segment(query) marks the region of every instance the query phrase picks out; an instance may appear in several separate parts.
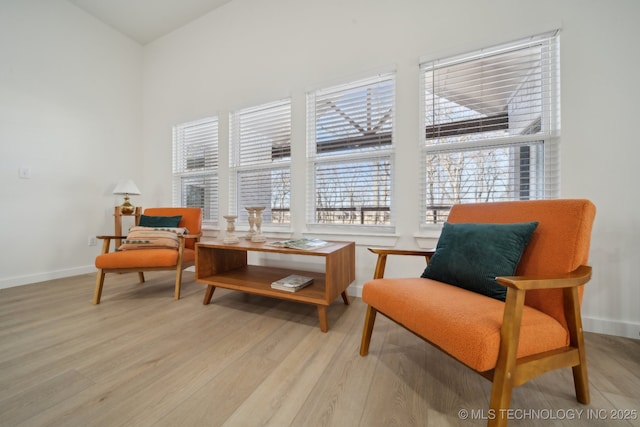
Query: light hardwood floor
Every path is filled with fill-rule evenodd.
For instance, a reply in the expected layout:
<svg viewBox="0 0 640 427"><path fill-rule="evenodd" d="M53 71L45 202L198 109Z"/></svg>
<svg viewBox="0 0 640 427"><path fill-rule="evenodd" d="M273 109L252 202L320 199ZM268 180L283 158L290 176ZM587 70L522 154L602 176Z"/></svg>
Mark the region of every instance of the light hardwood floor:
<svg viewBox="0 0 640 427"><path fill-rule="evenodd" d="M217 289L210 306L202 306L205 287L194 282L193 273L185 272L182 300L173 301L172 273L149 273L145 285L138 285L136 274L107 275L101 305L92 306L93 274L0 290L0 425L5 426L341 426L485 426L485 419L463 419L462 415L486 416L491 383L380 315L378 316L368 357L358 356L365 306L357 297L346 307L339 297L328 310L330 330L327 334L320 332L316 307ZM512 426L640 426L640 341L588 333L586 337L592 403L586 406L576 403L570 369L548 373L514 390ZM616 414L632 418L635 410L637 419L611 420Z"/></svg>

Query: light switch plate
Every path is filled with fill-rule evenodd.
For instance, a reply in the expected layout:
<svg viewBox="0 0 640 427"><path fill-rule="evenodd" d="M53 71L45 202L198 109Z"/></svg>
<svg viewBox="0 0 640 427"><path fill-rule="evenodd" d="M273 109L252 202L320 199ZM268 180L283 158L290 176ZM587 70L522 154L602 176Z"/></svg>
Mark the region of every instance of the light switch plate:
<svg viewBox="0 0 640 427"><path fill-rule="evenodd" d="M30 179L31 177L31 169L28 167L20 167L19 170L19 178L24 179Z"/></svg>

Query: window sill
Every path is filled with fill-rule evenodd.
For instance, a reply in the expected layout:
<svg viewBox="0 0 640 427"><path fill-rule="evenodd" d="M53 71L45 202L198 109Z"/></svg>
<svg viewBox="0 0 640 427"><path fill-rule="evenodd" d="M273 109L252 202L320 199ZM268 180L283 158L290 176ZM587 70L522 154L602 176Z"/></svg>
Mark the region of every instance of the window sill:
<svg viewBox="0 0 640 427"><path fill-rule="evenodd" d="M420 227L419 232L413 236L417 246L422 249L432 249L436 247L439 238L442 230L442 225L424 225Z"/></svg>
<svg viewBox="0 0 640 427"><path fill-rule="evenodd" d="M399 236L395 235L395 226L353 226L345 225L331 226L316 224L307 224L307 231L302 233L306 237L316 237L325 240L350 241L355 241L356 245L369 246L395 246Z"/></svg>

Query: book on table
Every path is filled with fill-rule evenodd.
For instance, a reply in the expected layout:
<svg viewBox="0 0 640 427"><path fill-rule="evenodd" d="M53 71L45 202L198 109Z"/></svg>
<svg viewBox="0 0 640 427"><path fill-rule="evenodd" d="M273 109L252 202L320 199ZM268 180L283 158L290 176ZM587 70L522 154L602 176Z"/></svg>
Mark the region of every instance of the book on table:
<svg viewBox="0 0 640 427"><path fill-rule="evenodd" d="M308 250L313 250L324 247L330 245L330 242L319 239L302 238L300 239L287 240L281 241L277 241L269 242L268 245L273 246L280 247L284 247L293 249Z"/></svg>
<svg viewBox="0 0 640 427"><path fill-rule="evenodd" d="M285 291L290 292L295 292L313 283L313 278L311 277L293 274L273 282L272 281L271 288Z"/></svg>

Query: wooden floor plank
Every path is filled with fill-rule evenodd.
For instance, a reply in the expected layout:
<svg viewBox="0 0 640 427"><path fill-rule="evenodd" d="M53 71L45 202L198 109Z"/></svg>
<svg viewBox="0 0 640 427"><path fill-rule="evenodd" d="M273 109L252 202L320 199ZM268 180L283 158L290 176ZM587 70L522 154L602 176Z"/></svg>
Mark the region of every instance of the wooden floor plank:
<svg viewBox="0 0 640 427"><path fill-rule="evenodd" d="M93 385L93 382L77 372L72 370L63 372L29 389L0 401L0 412L2 419L2 424L11 425L17 425L31 418L34 414L45 413L52 408L58 405L62 405L67 401Z"/></svg>
<svg viewBox="0 0 640 427"><path fill-rule="evenodd" d="M290 332L289 324L280 329L286 332L291 339L291 344L287 348L286 354L273 360L279 363L265 380L224 424L226 426L236 426L245 425L258 426L313 425L308 423L300 423L294 420L307 400L317 392L313 388L322 378L327 366L332 366L335 355L344 345L345 340L355 323L359 323L360 319L355 310L348 310L341 302L330 308L338 312L340 308L345 309L343 314L331 323L330 333L322 333L316 325Z"/></svg>

